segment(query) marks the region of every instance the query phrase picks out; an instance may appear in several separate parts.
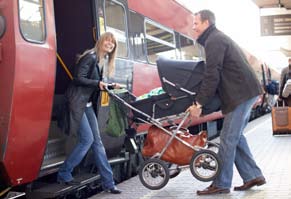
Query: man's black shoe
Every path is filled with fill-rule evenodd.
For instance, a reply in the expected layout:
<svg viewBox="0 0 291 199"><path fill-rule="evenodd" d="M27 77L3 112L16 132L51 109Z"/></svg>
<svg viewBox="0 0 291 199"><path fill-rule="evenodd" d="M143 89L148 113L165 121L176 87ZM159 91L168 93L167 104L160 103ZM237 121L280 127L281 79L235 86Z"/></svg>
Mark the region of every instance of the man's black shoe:
<svg viewBox="0 0 291 199"><path fill-rule="evenodd" d="M120 194L122 191L117 188L118 187L113 187L113 188L105 190L107 192L113 194Z"/></svg>

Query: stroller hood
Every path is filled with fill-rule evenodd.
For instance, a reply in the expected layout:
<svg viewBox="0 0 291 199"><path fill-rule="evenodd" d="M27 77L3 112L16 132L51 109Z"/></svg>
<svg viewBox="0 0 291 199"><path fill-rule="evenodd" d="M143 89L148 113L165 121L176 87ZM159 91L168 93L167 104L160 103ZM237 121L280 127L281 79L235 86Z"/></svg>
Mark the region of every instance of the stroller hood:
<svg viewBox="0 0 291 199"><path fill-rule="evenodd" d="M205 67L204 61L182 60L178 60L168 59L163 57L159 57L157 61L157 67L163 90L171 96L177 97L185 94L184 92L164 82L163 83L163 78L165 78L169 81L181 87L193 92L197 92L199 88L199 84L202 80L204 71L204 65Z"/></svg>

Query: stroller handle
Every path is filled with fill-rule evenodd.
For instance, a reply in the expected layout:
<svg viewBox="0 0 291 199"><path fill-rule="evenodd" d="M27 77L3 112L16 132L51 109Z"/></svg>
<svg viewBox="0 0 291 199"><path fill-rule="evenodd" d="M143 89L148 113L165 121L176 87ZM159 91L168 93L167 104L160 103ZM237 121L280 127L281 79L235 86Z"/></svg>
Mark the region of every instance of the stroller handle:
<svg viewBox="0 0 291 199"><path fill-rule="evenodd" d="M116 89L122 89L126 88L126 85L122 84L112 83L106 83L108 84L104 86L104 87L106 91ZM118 86L117 88L115 87Z"/></svg>
<svg viewBox="0 0 291 199"><path fill-rule="evenodd" d="M120 87L116 88L115 89L116 83L108 83L108 84L104 86L104 90L110 94L111 95L117 97L113 90L118 89L125 89L127 93L133 97L135 100L136 96L128 90L126 89L126 85L122 84L118 84L119 86Z"/></svg>

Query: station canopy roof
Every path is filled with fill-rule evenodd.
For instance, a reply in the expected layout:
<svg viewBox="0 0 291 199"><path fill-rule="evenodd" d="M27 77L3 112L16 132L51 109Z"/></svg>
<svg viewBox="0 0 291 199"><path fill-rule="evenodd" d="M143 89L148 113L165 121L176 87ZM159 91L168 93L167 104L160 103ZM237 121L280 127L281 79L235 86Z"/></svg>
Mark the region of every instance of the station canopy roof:
<svg viewBox="0 0 291 199"><path fill-rule="evenodd" d="M291 0L253 0L254 3L260 8L267 8L282 7L282 8L291 9Z"/></svg>

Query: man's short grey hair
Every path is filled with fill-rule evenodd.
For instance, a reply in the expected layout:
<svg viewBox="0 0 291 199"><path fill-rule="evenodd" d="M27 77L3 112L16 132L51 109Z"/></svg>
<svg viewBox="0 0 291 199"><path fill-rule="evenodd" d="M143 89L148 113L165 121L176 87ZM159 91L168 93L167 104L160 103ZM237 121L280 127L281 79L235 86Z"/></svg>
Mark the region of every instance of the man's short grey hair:
<svg viewBox="0 0 291 199"><path fill-rule="evenodd" d="M201 10L198 12L194 14L196 15L200 15L201 21L203 22L207 20L208 20L209 24L210 25L215 24L215 15L212 11L208 10Z"/></svg>

